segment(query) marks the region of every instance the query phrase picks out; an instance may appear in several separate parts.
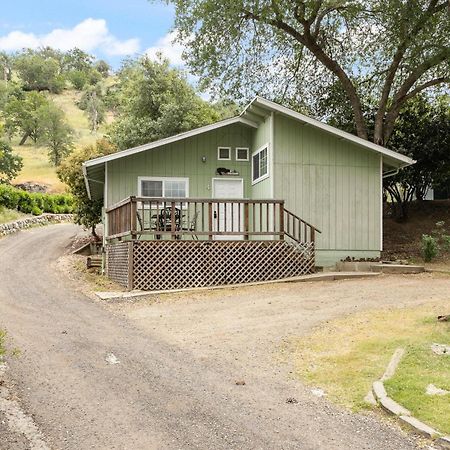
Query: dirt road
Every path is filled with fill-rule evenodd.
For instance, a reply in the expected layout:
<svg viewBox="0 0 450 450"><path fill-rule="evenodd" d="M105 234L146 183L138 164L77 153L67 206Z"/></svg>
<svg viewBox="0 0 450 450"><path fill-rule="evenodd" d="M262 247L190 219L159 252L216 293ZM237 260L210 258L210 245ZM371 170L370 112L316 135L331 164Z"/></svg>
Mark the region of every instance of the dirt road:
<svg viewBox="0 0 450 450"><path fill-rule="evenodd" d="M216 292L210 295L186 295L165 303L121 305L106 308L81 294L75 285L55 270L54 263L78 229L71 225L58 225L26 231L0 241L0 326L8 331L11 346L20 348L21 356L9 359L9 376L16 384L14 389L25 410L31 414L50 448L59 449L319 449L415 449L414 442L403 433L371 416L355 415L332 406L325 399L314 397L307 388L285 376L286 369L273 358L272 354L282 336L303 332L326 318L353 311L357 298L340 302L339 284L298 286L298 295L282 295L287 285ZM370 292L376 296L368 302L377 303L375 282L361 294L361 302L366 302L364 295ZM435 294L445 289L443 282L436 284ZM286 403L289 397L297 398L298 403ZM313 299L323 289L319 302ZM237 380L245 380L246 385L236 385Z"/></svg>

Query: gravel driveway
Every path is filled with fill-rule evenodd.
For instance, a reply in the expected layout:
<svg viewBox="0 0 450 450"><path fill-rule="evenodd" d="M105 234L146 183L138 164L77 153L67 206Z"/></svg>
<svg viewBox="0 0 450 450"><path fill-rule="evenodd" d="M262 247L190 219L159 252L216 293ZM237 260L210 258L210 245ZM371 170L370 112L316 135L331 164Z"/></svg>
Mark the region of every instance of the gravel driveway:
<svg viewBox="0 0 450 450"><path fill-rule="evenodd" d="M419 303L450 292L448 279L433 279L428 276L400 277L341 282L287 284L180 295L105 306L86 297L56 269L54 264L78 229L71 225L57 225L27 231L0 241L0 327L8 329L11 345L21 350L21 357L9 359L9 377L24 408L35 420L50 448L57 449L352 449L415 449L414 441L402 432L373 415L355 415L329 404L326 399L313 397L310 390L288 376L289 366L278 360L280 344L291 335L304 333L322 321L363 308L371 308L381 304L402 304ZM286 403L293 396L299 403ZM245 385L237 385L235 381L245 381Z"/></svg>

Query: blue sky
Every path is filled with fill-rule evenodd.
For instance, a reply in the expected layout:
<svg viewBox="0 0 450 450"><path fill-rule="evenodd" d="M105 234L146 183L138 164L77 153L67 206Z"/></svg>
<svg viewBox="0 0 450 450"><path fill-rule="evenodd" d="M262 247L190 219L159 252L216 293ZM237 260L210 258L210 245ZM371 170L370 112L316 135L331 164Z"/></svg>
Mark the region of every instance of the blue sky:
<svg viewBox="0 0 450 450"><path fill-rule="evenodd" d="M105 59L116 68L120 65L120 61L129 54L149 52L152 56L160 49L176 65L180 65L181 46L171 44L172 37L169 33L173 25L174 15L173 8L162 1L132 0L18 0L10 2L3 2L0 17L0 50L11 51L19 50L23 47L36 47L40 45L47 45L65 50L77 46L88 52Z"/></svg>

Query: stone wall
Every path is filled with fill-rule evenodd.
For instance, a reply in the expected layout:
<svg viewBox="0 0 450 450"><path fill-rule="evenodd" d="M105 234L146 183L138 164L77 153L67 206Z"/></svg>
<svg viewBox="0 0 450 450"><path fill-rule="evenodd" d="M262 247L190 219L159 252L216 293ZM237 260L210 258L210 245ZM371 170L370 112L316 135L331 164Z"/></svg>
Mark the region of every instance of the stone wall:
<svg viewBox="0 0 450 450"><path fill-rule="evenodd" d="M0 224L0 236L5 236L14 233L23 229L29 228L35 226L42 226L57 223L65 222L69 222L73 220L73 214L54 214L46 213L38 216L29 217L12 222Z"/></svg>

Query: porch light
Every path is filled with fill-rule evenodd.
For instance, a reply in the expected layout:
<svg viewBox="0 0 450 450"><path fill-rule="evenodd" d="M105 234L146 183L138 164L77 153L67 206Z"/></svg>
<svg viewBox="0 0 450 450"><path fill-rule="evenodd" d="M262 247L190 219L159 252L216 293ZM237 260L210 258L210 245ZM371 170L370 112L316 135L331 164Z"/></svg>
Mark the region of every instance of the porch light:
<svg viewBox="0 0 450 450"><path fill-rule="evenodd" d="M206 156L202 156L201 161L204 163L206 163Z"/></svg>

